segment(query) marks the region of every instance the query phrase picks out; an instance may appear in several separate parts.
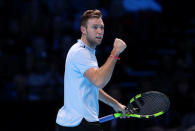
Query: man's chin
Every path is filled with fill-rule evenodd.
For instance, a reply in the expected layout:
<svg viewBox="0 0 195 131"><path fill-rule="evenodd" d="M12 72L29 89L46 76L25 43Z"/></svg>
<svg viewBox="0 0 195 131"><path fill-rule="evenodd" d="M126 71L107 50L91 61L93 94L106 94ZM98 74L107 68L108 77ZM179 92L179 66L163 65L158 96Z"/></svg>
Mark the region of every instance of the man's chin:
<svg viewBox="0 0 195 131"><path fill-rule="evenodd" d="M102 40L98 40L96 43L96 45L100 45L102 42Z"/></svg>

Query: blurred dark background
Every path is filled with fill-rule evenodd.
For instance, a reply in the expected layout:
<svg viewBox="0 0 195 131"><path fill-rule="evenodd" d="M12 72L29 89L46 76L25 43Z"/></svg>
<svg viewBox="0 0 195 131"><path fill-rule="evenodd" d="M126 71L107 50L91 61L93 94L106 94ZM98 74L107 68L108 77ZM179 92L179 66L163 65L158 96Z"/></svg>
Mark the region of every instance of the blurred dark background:
<svg viewBox="0 0 195 131"><path fill-rule="evenodd" d="M148 120L128 119L119 119L103 124L105 131L195 131L195 99L194 84L195 76L194 72L195 66L194 60L195 38L195 18L194 14L195 10L192 1L172 0L0 0L0 101L1 117L0 131L11 131L15 130L26 131L55 131L55 122L57 111L63 104L63 91L64 67L66 55L69 49L80 37L79 23L81 14L88 9L98 9L102 11L105 28L105 35L102 43L97 49L96 54L100 66L103 64L109 55L115 38L117 37L122 39L126 42L128 47L121 56L121 60L117 62L112 79L104 90L122 103L127 104L130 98L139 93L151 90L160 91L168 95L171 101L171 106L168 113L158 118ZM113 109L100 102L100 117L113 113Z"/></svg>

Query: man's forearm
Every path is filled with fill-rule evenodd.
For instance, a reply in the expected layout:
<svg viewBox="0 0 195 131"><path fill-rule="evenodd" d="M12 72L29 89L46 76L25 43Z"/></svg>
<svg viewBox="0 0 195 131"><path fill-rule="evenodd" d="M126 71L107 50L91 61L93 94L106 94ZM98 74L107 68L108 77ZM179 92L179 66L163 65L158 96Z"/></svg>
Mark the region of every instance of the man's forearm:
<svg viewBox="0 0 195 131"><path fill-rule="evenodd" d="M115 112L122 112L124 115L126 112L126 106L125 106L120 103L115 99L109 95L105 92L104 93L103 89L99 89L99 100L112 107L113 108Z"/></svg>
<svg viewBox="0 0 195 131"><path fill-rule="evenodd" d="M118 103L119 102L105 92L101 89L99 91L99 100L110 106L114 108L114 105L115 107Z"/></svg>

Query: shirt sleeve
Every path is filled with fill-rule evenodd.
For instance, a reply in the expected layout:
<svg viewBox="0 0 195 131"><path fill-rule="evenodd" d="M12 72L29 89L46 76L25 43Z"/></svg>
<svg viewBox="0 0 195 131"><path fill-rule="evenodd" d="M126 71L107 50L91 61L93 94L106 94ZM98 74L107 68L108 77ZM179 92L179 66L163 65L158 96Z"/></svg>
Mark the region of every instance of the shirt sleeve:
<svg viewBox="0 0 195 131"><path fill-rule="evenodd" d="M89 51L85 49L82 49L80 50L75 54L73 63L82 75L84 75L85 71L86 71L91 68L98 68L97 60L96 59L95 55L94 55Z"/></svg>

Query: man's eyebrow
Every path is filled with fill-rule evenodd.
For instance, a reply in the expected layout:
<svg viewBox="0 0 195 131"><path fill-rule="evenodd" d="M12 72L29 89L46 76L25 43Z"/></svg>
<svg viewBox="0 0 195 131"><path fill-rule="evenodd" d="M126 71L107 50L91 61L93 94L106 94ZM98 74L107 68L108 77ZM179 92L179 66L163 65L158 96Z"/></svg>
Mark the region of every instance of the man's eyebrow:
<svg viewBox="0 0 195 131"><path fill-rule="evenodd" d="M102 24L93 24L93 26L105 26Z"/></svg>

